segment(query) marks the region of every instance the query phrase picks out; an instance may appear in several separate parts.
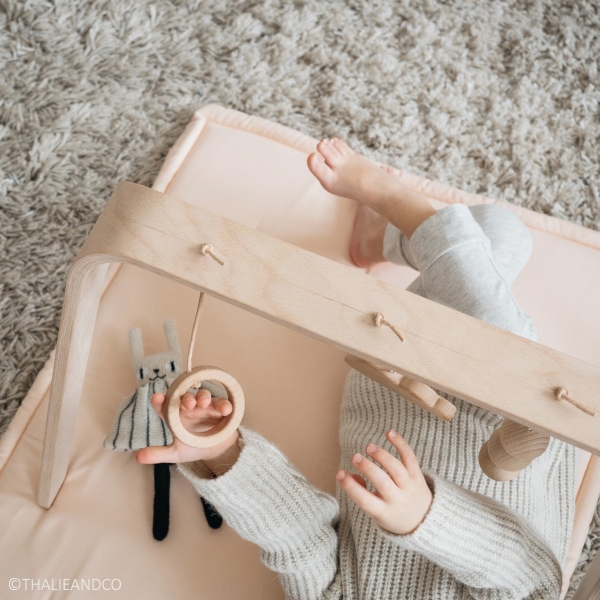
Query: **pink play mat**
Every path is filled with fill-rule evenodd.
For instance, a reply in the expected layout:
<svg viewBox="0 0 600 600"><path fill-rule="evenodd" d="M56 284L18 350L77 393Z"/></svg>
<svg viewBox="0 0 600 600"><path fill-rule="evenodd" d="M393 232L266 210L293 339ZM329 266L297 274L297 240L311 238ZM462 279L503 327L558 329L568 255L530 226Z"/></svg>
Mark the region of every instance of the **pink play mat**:
<svg viewBox="0 0 600 600"><path fill-rule="evenodd" d="M169 537L158 543L151 537L153 469L137 464L132 454L106 451L102 445L118 405L136 386L129 355L128 332L133 325L142 328L146 355L167 350L161 323L175 318L183 348L187 347L198 296L196 291L130 265L112 265L108 272L97 319L66 479L50 511L38 507L36 500L53 357L49 357L0 443L1 584L5 591L11 578L40 580L79 579L120 580L121 591L84 592L41 589L0 592L0 597L42 599L121 597L131 599L224 600L234 598L269 600L284 597L275 575L260 563L258 549L227 529L209 530L195 491L173 470ZM317 141L295 131L268 121L210 104L198 111L166 159L153 188L349 266L348 248L356 204L327 194L307 170L305 162ZM311 483L333 494L339 451L337 439L339 408L347 368L342 351L207 296L193 364L215 364L231 373L242 384L248 402L244 422L280 446ZM600 233L505 203L532 231L535 246L532 258L512 288L521 306L533 318L543 344L600 366L600 287L591 273L600 273ZM581 450L577 510L570 554L564 569L566 589L580 554L600 493L600 460ZM457 202L469 204L495 201L406 174L405 183L429 196L436 206ZM417 275L412 269L385 264L372 269L370 274L405 288Z"/></svg>

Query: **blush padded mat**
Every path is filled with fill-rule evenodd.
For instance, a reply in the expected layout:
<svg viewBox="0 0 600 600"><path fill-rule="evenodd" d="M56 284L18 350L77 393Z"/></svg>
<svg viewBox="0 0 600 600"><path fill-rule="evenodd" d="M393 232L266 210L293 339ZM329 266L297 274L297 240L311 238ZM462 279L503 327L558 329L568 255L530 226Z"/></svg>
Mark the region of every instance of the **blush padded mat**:
<svg viewBox="0 0 600 600"><path fill-rule="evenodd" d="M102 445L120 401L136 387L128 348L128 330L140 326L147 355L167 349L161 326L167 318L175 318L183 350L187 348L198 296L195 291L130 265L110 267L98 314L67 476L52 508L47 511L35 504L53 359L51 354L0 443L0 547L2 554L0 585L6 586L9 579L120 579L121 592L94 592L90 597L198 600L239 598L268 600L284 597L275 575L260 563L258 550L226 527L214 532L207 527L196 492L172 469L171 528L166 540L157 543L151 536L152 500L152 467L137 464L132 454L104 450ZM349 266L348 247L357 205L326 193L308 171L305 162L317 141L286 127L211 104L198 111L166 159L154 188ZM339 458L337 438L340 399L347 367L339 350L207 296L196 345L194 364L214 364L232 373L243 386L248 403L244 422L277 444L314 485L334 494L334 476ZM600 272L600 233L504 203L499 203L516 212L533 232L534 255L512 288L519 302L536 324L542 343L588 362L600 364L600 286L591 274ZM579 492L571 553L564 571L567 581L575 568L600 491L600 461L581 451ZM449 202L477 203L494 201L407 174L404 183L425 193L438 208ZM372 269L370 274L405 288L417 274L412 269L385 264ZM10 593L12 598L86 598L84 591L21 590Z"/></svg>

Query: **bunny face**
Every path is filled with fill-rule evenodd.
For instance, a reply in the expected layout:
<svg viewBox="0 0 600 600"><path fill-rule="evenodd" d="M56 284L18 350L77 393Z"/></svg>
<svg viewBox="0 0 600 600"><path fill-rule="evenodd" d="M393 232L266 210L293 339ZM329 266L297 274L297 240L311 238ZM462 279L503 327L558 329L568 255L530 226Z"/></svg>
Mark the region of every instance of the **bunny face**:
<svg viewBox="0 0 600 600"><path fill-rule="evenodd" d="M155 382L160 379L165 380L169 375L174 376L183 369L178 358L167 352L144 357L143 363L138 365L136 375L138 386L144 385L151 382Z"/></svg>
<svg viewBox="0 0 600 600"><path fill-rule="evenodd" d="M169 348L167 352L144 356L141 330L137 328L130 329L130 344L133 367L139 387L143 385L150 384L153 389L165 387L163 383L167 385L182 371L182 357L174 320L169 320L164 323L164 329Z"/></svg>

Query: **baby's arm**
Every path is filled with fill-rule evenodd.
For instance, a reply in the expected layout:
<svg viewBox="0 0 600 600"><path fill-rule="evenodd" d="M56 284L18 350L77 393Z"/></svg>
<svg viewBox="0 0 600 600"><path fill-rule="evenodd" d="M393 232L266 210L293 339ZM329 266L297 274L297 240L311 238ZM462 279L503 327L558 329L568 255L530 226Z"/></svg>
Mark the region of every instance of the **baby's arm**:
<svg viewBox="0 0 600 600"><path fill-rule="evenodd" d="M434 474L427 474L434 490L434 499L429 513L425 520L411 536L388 536L404 548L418 552L451 574L468 588L472 597L478 600L541 598L559 598L562 580L561 568L557 559L545 541L527 520L499 502L487 496L467 490Z"/></svg>
<svg viewBox="0 0 600 600"><path fill-rule="evenodd" d="M341 487L358 506L378 524L384 536L405 549L418 553L448 572L469 589L470 595L478 600L541 598L558 598L561 586L561 568L555 556L544 540L527 521L509 508L489 497L467 490L436 475L423 473L411 448L398 434L391 436L389 431L388 440L397 448L401 461L377 446L369 445L367 453L388 472L362 457L358 462L353 456L353 465L375 486L376 492L371 494L360 476L349 476L342 470L338 476ZM433 501L428 500L422 489L424 480L433 492Z"/></svg>
<svg viewBox="0 0 600 600"><path fill-rule="evenodd" d="M228 524L242 537L260 546L262 562L278 574L287 598L301 600L332 599L341 597L336 579L338 543L336 528L339 508L334 498L312 487L287 459L279 449L251 430L242 427L219 451L194 450L175 439L173 446L162 449L171 453L167 461L177 459L179 471L188 479L201 496L213 505ZM184 396L181 419L186 429L206 430L202 423L197 427L193 426L210 410L215 421L230 412L230 403L210 399L207 391L199 390L197 406L192 394ZM160 447L138 452L139 462L163 462ZM164 396L159 393L152 398L153 404L161 416Z"/></svg>

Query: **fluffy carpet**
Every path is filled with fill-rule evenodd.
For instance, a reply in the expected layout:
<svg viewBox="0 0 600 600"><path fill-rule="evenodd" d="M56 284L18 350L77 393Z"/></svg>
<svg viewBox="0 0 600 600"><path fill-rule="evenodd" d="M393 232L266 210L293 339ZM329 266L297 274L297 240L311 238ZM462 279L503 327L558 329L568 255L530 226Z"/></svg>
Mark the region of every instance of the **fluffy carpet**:
<svg viewBox="0 0 600 600"><path fill-rule="evenodd" d="M512 1L280 0L155 0L151 3L134 0L0 0L0 433L4 430L55 343L67 269L117 182L124 179L150 185L166 153L200 104L215 102L279 122L317 137L338 135L369 156L464 189L489 195L598 229L600 225L599 177L600 99L598 67L600 18L596 1ZM600 544L600 515L596 516L574 584Z"/></svg>

